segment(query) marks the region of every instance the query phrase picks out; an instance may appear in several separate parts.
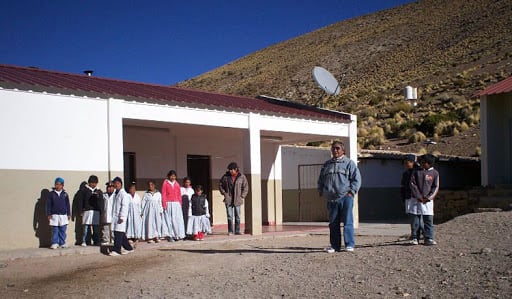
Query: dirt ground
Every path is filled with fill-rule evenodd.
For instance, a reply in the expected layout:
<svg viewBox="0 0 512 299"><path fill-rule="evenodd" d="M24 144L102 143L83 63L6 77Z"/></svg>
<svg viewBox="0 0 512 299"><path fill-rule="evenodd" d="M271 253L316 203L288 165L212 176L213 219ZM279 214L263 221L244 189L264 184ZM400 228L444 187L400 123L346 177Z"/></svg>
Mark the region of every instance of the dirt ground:
<svg viewBox="0 0 512 299"><path fill-rule="evenodd" d="M147 244L133 254L115 257L98 254L21 259L0 263L0 293L2 298L37 298L41 297L62 298L183 298L187 297L220 298L333 298L510 298L512 294L512 212L496 212L465 215L435 227L438 246L408 245L405 240L394 237L364 236L356 237L356 251L329 254L322 251L328 243L328 235L323 233L304 236L266 238L257 240L201 242L190 241L151 246Z"/></svg>

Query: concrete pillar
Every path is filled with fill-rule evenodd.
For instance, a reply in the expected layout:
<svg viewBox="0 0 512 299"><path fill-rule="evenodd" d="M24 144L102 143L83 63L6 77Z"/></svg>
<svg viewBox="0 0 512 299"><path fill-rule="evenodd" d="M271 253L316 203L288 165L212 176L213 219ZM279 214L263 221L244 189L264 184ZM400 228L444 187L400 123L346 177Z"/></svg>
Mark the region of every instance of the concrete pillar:
<svg viewBox="0 0 512 299"><path fill-rule="evenodd" d="M485 187L489 184L489 175L488 177L489 172L488 161L489 157L488 152L488 136L490 136L488 133L488 101L487 96L483 96L480 100L480 128L481 150L481 185Z"/></svg>
<svg viewBox="0 0 512 299"><path fill-rule="evenodd" d="M283 212L282 197L282 158L281 145L275 145L276 149L276 154L274 163L273 167L274 183L274 197L275 219L275 225L282 225Z"/></svg>
<svg viewBox="0 0 512 299"><path fill-rule="evenodd" d="M349 138L348 157L352 160L357 164L357 158L358 160L357 151L357 115L351 115L351 122L349 125ZM355 228L358 228L359 224L359 214L358 199L358 195L356 194L354 201L353 213L354 225ZM364 178L361 179L364 180Z"/></svg>
<svg viewBox="0 0 512 299"><path fill-rule="evenodd" d="M262 142L262 190L263 224L271 226L282 224L282 185L281 146L278 144L271 142Z"/></svg>
<svg viewBox="0 0 512 299"><path fill-rule="evenodd" d="M245 211L245 232L254 235L258 235L262 234L262 211L261 188L261 156L260 139L259 118L257 114L251 113L249 115L249 130L244 135L244 171L249 183L249 193L244 203Z"/></svg>

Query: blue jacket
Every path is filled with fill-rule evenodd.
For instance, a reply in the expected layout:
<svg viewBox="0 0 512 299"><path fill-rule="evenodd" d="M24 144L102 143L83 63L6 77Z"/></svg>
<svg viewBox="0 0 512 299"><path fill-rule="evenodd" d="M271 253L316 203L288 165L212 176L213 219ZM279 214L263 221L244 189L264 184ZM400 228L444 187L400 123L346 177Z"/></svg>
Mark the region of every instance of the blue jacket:
<svg viewBox="0 0 512 299"><path fill-rule="evenodd" d="M329 200L333 200L347 195L349 192L355 195L359 191L361 184L361 175L354 161L343 155L341 158L335 159L331 159L325 162L321 170L318 180L317 188L319 193L324 196Z"/></svg>
<svg viewBox="0 0 512 299"><path fill-rule="evenodd" d="M47 210L47 214L48 216L53 215L66 215L70 216L71 214L70 207L70 203L68 194L63 190L62 191L59 197L58 193L54 190L52 190L49 194L46 206Z"/></svg>

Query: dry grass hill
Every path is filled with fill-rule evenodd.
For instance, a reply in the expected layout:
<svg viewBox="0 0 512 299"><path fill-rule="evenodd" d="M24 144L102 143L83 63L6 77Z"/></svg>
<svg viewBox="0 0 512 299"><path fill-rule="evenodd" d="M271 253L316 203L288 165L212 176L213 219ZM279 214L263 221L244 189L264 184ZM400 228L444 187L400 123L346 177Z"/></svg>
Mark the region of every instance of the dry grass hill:
<svg viewBox="0 0 512 299"><path fill-rule="evenodd" d="M444 154L472 156L479 154L479 99L470 97L476 92L512 74L512 0L423 0L413 3L337 23L261 50L197 77L177 84L182 86L239 95L252 96L263 94L304 103L357 114L359 121L359 143L362 148L387 148L418 152L426 151L423 141L428 138L439 142L429 149ZM330 70L337 78L347 74L341 83L340 96L325 96L312 79L311 70L316 64ZM403 99L403 89L407 84L418 88L419 97L418 106L414 107Z"/></svg>

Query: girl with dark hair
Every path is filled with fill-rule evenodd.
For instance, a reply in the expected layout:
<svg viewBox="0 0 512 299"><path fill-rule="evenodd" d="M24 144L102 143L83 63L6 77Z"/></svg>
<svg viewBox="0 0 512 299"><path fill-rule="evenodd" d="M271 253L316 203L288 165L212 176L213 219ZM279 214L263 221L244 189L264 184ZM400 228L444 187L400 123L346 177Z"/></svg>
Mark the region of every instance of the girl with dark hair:
<svg viewBox="0 0 512 299"><path fill-rule="evenodd" d="M143 233L143 239L148 241L148 243L160 242L161 233L163 212L162 203L162 198L161 194L157 189L154 181L150 180L148 183L148 189L144 195L142 201L142 208L143 220L142 224L143 228L142 235Z"/></svg>
<svg viewBox="0 0 512 299"><path fill-rule="evenodd" d="M172 170L167 174L167 179L163 182L162 189L162 203L164 219L163 229L164 237L167 237L170 242L174 240L182 240L185 236L185 232L182 207L182 200L180 186L176 180L177 176L176 171Z"/></svg>

